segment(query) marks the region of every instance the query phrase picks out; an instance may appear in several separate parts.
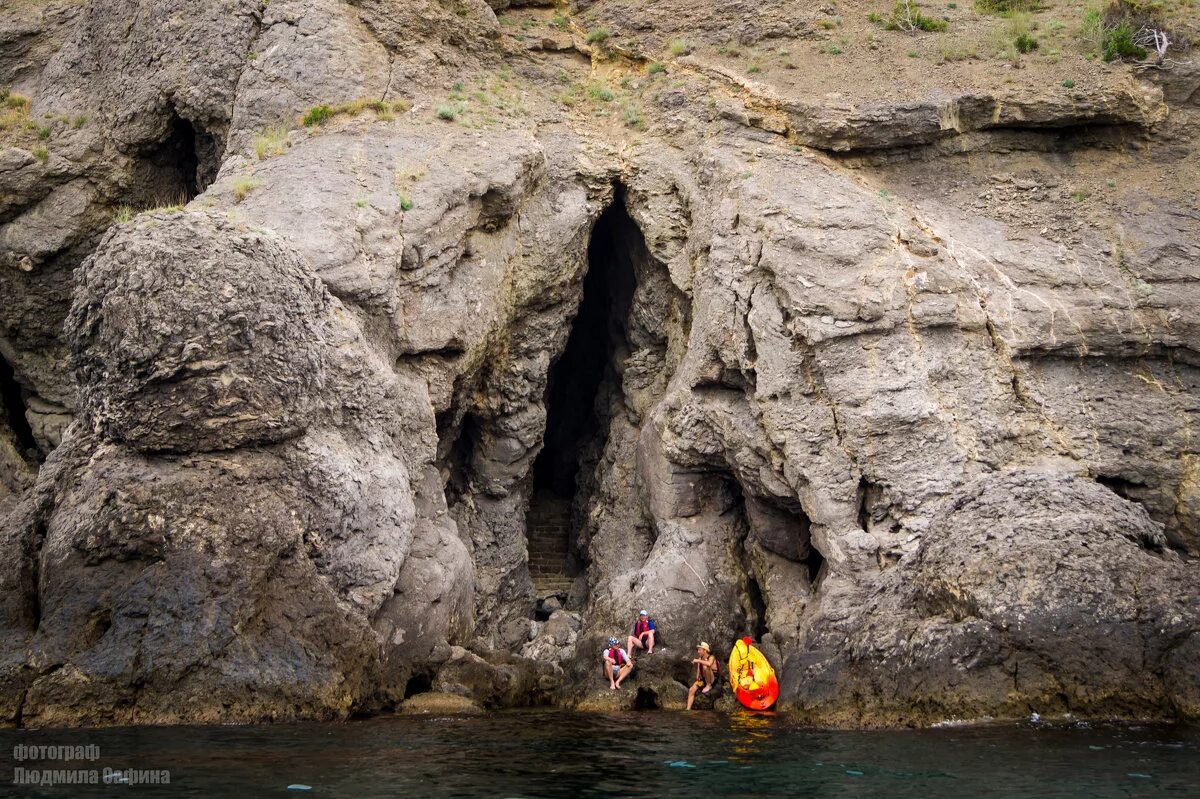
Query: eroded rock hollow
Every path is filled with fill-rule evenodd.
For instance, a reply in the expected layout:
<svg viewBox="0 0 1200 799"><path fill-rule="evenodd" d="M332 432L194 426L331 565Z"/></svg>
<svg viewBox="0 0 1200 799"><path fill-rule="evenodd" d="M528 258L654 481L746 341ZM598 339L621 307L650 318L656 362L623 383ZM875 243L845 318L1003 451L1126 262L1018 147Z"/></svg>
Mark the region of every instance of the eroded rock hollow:
<svg viewBox="0 0 1200 799"><path fill-rule="evenodd" d="M1192 139L1200 72L1187 60L1139 73L1068 51L1059 63L1020 58L999 78L973 61L889 57L938 48L933 33L816 51L807 42L837 35L817 8L596 3L171 1L18 3L0 11L0 85L6 86L0 163L0 720L30 726L331 718L408 708L557 704L585 708L681 708L694 643L752 635L781 673L781 708L803 722L890 726L1036 713L1169 718L1200 717L1200 488L1193 432L1200 394L1198 157ZM610 635L624 639L639 608L651 609L663 637L625 690L599 680L599 650ZM962 11L950 22L986 34L990 18Z"/></svg>

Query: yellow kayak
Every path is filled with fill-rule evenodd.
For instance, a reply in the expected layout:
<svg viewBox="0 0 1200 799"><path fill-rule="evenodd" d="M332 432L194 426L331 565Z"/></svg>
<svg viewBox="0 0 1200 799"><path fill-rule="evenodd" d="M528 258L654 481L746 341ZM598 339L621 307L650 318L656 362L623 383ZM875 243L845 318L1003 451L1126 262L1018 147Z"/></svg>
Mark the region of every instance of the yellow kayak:
<svg viewBox="0 0 1200 799"><path fill-rule="evenodd" d="M739 640L735 643L729 659L729 671L731 687L739 701L749 709L764 710L770 708L778 698L779 688L775 672L762 652L752 645L751 639L747 637Z"/></svg>

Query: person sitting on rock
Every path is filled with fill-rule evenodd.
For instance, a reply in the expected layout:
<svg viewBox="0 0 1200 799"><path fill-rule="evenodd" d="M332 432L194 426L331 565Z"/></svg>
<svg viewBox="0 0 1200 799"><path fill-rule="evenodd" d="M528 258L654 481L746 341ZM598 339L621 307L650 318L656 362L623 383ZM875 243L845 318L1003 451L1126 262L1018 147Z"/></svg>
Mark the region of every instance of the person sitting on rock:
<svg viewBox="0 0 1200 799"><path fill-rule="evenodd" d="M698 657L690 661L696 665L696 678L689 691L686 709L691 710L698 690L705 694L710 692L719 669L718 661L712 653L707 642L701 642L697 648Z"/></svg>
<svg viewBox="0 0 1200 799"><path fill-rule="evenodd" d="M630 652L640 649L646 649L648 654L653 654L656 632L655 622L649 618L647 610L642 609L635 623L633 633L628 640L628 648Z"/></svg>
<svg viewBox="0 0 1200 799"><path fill-rule="evenodd" d="M608 639L608 646L603 655L605 675L610 683L610 689L615 690L619 688L623 680L629 675L633 668L633 663L627 652L618 646L618 639L613 637Z"/></svg>

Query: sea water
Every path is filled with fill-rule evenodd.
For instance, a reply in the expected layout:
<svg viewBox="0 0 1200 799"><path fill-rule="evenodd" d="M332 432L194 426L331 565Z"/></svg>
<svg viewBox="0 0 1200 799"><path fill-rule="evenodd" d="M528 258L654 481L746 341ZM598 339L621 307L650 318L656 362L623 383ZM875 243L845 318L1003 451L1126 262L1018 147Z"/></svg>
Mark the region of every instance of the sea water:
<svg viewBox="0 0 1200 799"><path fill-rule="evenodd" d="M947 727L939 729L855 732L799 728L771 715L649 712L603 715L530 710L473 717L393 717L329 724L304 723L252 726L0 731L0 745L7 767L0 775L0 796L53 797L124 796L233 797L572 797L864 797L928 799L1011 797L1047 799L1107 799L1111 797L1200 797L1200 728L1148 724L1000 725ZM13 784L14 778L48 774L47 781L71 771L91 771L98 777L97 785Z"/></svg>

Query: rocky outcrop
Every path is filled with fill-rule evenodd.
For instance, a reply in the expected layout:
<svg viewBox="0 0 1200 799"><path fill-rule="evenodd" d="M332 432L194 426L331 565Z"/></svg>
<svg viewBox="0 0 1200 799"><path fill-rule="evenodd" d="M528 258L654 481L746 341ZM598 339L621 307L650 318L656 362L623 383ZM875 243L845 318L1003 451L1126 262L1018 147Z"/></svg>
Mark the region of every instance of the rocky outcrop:
<svg viewBox="0 0 1200 799"><path fill-rule="evenodd" d="M30 725L332 718L359 712L453 712L547 702L589 708L683 706L694 644L752 634L780 669L784 708L801 721L872 726L1068 712L1096 716L1198 717L1197 469L1191 436L1197 393L1196 159L1187 130L1196 111L1185 72L1147 86L1119 67L1071 61L1079 85L1044 88L1037 63L1002 85L952 64L912 91L846 86L840 94L731 66L716 45L729 23L700 9L596 3L559 12L533 4L329 2L157 5L153 10L54 3L0 18L22 55L0 60L34 127L7 128L0 158L0 564L0 716ZM649 607L663 638L620 693L599 680L599 649ZM571 520L549 551L569 589L531 581L527 520L544 500ZM769 3L734 26L744 47L788 33ZM668 46L683 19L691 41ZM721 689L700 706L731 706Z"/></svg>
<svg viewBox="0 0 1200 799"><path fill-rule="evenodd" d="M980 478L947 502L915 552L882 579L865 604L850 611L818 612L800 651L787 660L785 683L791 706L802 712L826 707L831 695L856 694L860 698L841 721L885 725L987 716L1014 717L1033 705L1047 712L1104 715L1194 715L1199 696L1191 667L1198 603L1187 584L1193 575L1164 553L1166 538L1141 507L1125 502L1094 481L1024 470Z"/></svg>

